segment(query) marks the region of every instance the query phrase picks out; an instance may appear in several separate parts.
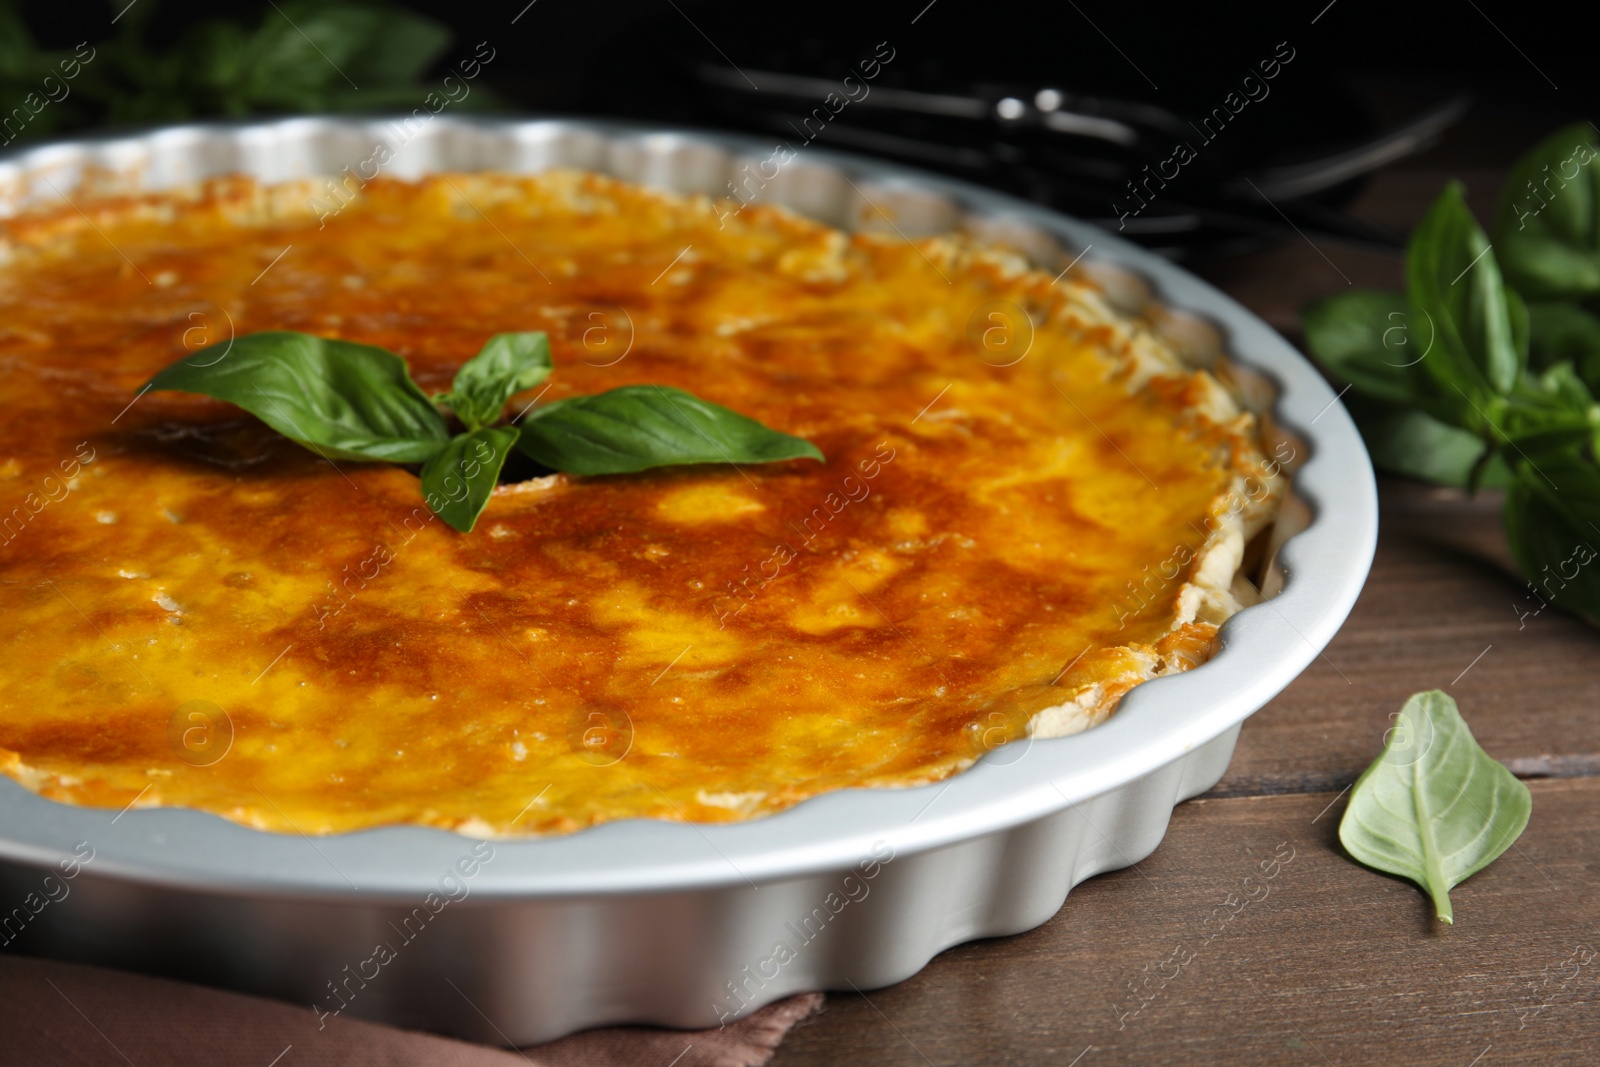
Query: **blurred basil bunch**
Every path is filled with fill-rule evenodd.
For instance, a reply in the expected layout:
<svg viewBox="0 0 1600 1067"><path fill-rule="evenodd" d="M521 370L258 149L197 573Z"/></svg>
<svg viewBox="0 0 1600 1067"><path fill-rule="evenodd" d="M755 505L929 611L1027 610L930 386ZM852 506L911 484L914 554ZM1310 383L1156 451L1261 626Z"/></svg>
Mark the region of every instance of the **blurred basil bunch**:
<svg viewBox="0 0 1600 1067"><path fill-rule="evenodd" d="M439 88L424 77L445 54L454 36L448 28L408 10L373 0L283 2L266 8L253 26L232 18L211 18L194 23L166 48L149 44L149 28L158 0L112 0L107 20L122 12L110 37L74 49L48 50L37 46L14 0L0 0L0 120L11 117L0 139L6 143L91 126L299 112L408 111L421 105L426 92ZM487 88L477 84L452 107L478 110L495 102Z"/></svg>
<svg viewBox="0 0 1600 1067"><path fill-rule="evenodd" d="M1305 332L1310 349L1332 375L1352 385L1349 404L1378 468L1468 490L1489 486L1506 488L1505 521L1510 547L1534 595L1600 625L1600 474L1596 458L1600 435L1600 154L1595 127L1582 123L1556 132L1517 162L1500 197L1492 242L1467 208L1460 183L1448 185L1412 236L1407 253L1407 292L1349 291L1318 301L1304 311Z"/></svg>

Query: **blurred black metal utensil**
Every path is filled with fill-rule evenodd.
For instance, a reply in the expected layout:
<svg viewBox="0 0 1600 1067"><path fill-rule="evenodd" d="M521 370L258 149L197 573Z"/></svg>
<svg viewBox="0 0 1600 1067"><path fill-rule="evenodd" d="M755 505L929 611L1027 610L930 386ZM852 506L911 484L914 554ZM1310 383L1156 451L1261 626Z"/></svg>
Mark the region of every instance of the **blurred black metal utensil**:
<svg viewBox="0 0 1600 1067"><path fill-rule="evenodd" d="M1226 174L1231 160L1212 152L1201 174L1169 195L1162 180L1155 212L1084 211L1081 205L1127 203L1138 179L1151 179L1149 168L1167 157L1175 138L1194 140L1199 128L1169 110L1145 103L1066 93L1056 88L935 93L888 86L867 88L848 99L862 117L843 122L819 111L821 101L841 98L838 80L766 70L733 71L724 66L700 64L695 73L702 84L755 105L746 115L771 132L808 138L813 123L826 125L831 140L843 146L960 173L1003 186L1028 185L1035 196L1076 203L1080 214L1148 243L1202 228L1244 234L1295 232L1387 253L1399 251L1402 239L1315 201L1315 197L1427 146L1467 110L1468 97L1455 95L1398 124L1300 160ZM935 129L912 135L892 130L893 122L967 126L958 136L940 137ZM795 103L816 105L809 111L788 110Z"/></svg>

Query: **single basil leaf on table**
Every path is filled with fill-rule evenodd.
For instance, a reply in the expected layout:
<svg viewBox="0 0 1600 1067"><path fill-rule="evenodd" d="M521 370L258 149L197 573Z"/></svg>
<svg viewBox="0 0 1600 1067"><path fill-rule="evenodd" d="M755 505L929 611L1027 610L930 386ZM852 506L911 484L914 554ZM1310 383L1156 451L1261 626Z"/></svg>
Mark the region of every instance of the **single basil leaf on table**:
<svg viewBox="0 0 1600 1067"><path fill-rule="evenodd" d="M543 382L551 372L552 360L547 336L544 332L500 333L490 338L477 355L463 364L454 377L451 392L436 398L449 405L470 429L497 422L509 397Z"/></svg>
<svg viewBox="0 0 1600 1067"><path fill-rule="evenodd" d="M1536 596L1588 621L1592 625L1600 625L1600 563L1595 562L1596 545L1600 545L1600 470L1575 448L1537 453L1517 464L1514 480L1508 492L1504 516L1509 547Z"/></svg>
<svg viewBox="0 0 1600 1067"><path fill-rule="evenodd" d="M1456 390L1477 403L1488 393L1507 393L1514 387L1527 359L1525 311L1504 285L1489 240L1468 209L1460 182L1449 183L1413 234L1407 253L1407 277L1416 320L1426 319L1436 334L1432 353L1420 363L1447 391Z"/></svg>
<svg viewBox="0 0 1600 1067"><path fill-rule="evenodd" d="M511 427L480 429L454 437L425 463L421 472L421 486L424 498L429 507L456 530L465 533L471 531L488 502L506 458L518 439L519 431Z"/></svg>
<svg viewBox="0 0 1600 1067"><path fill-rule="evenodd" d="M1400 404L1411 403L1428 380L1414 369L1424 359L1432 340L1431 329L1413 330L1409 300L1402 294L1372 290L1359 290L1337 294L1314 302L1303 312L1303 327L1308 347L1326 370L1368 396Z"/></svg>
<svg viewBox="0 0 1600 1067"><path fill-rule="evenodd" d="M771 429L757 421L676 388L653 385L630 385L593 395L563 399L535 409L523 422L518 447L535 461L556 470L583 475L630 473L667 465L711 463L761 463L803 458L823 460L823 454L807 440Z"/></svg>
<svg viewBox="0 0 1600 1067"><path fill-rule="evenodd" d="M1542 141L1515 163L1501 193L1495 244L1509 282L1533 301L1575 297L1600 293L1600 170L1595 165L1597 133L1587 122L1563 128Z"/></svg>
<svg viewBox="0 0 1600 1067"><path fill-rule="evenodd" d="M426 461L449 439L443 417L410 377L403 359L382 348L294 332L270 331L248 334L208 347L160 371L147 382L148 389L198 393L236 404L284 435L327 458L411 463Z"/></svg>
<svg viewBox="0 0 1600 1067"><path fill-rule="evenodd" d="M1431 896L1439 920L1454 922L1448 891L1493 861L1520 836L1529 819L1532 798L1528 788L1477 744L1451 697L1440 690L1415 693L1404 705L1382 753L1356 781L1338 833L1345 848L1360 863L1416 881Z"/></svg>

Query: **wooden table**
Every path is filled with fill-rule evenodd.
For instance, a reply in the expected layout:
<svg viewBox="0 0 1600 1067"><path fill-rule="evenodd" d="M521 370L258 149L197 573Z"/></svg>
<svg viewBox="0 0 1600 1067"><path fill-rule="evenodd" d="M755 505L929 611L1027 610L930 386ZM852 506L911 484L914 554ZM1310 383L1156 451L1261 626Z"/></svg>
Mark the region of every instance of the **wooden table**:
<svg viewBox="0 0 1600 1067"><path fill-rule="evenodd" d="M1305 674L1245 725L1228 776L1209 794L1177 807L1163 845L1143 863L1078 885L1055 918L1028 934L954 947L905 984L863 995L830 995L825 1012L791 1033L773 1067L854 1063L925 1065L1221 1063L1225 1064L1600 1064L1600 635L1551 610L1519 622L1520 583L1476 557L1442 549L1432 536L1443 533L1493 540L1494 511L1440 505L1412 486L1385 486L1384 530L1368 585L1344 629ZM1346 788L1378 752L1391 717L1410 693L1435 686L1454 694L1481 744L1528 781L1535 802L1528 831L1497 863L1453 891L1456 926L1436 923L1423 894L1412 884L1370 871L1345 858L1336 841ZM1294 338L1303 300L1353 284L1399 287L1399 261L1294 241L1212 268L1211 278ZM1361 202L1360 214L1401 228L1417 220L1447 174L1424 166L1382 178ZM1265 858L1293 851L1263 894L1245 881ZM1468 174L1480 218L1485 218L1498 173Z"/></svg>

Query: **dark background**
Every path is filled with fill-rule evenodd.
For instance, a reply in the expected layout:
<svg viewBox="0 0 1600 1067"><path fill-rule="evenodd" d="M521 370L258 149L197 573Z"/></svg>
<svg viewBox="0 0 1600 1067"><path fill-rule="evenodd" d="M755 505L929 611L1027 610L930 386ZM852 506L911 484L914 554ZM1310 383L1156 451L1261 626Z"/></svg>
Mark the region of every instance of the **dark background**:
<svg viewBox="0 0 1600 1067"><path fill-rule="evenodd" d="M401 5L455 28L462 46L485 40L502 49L491 78L509 100L523 109L569 113L654 114L671 101L644 98L646 66L674 58L718 60L716 49L689 24L693 21L735 64L760 68L773 53L825 59L828 44L837 54L868 53L878 40L890 39L901 54L894 74L919 88L947 87L971 79L1050 83L1097 91L1147 95L1172 107L1193 94L1209 100L1283 39L1318 66L1343 74L1477 90L1480 108L1536 106L1556 122L1587 117L1596 94L1594 32L1600 22L1589 5L1542 5L1494 0L1403 3L1357 0L1211 5L1153 2L1022 3L1015 0L938 0L911 25L927 1L773 4L688 0L538 0L511 26L526 0L488 3L409 0ZM64 46L109 35L115 5L96 0L22 0L21 10L43 43ZM225 16L252 23L273 10L271 4L163 0L150 30L172 38L199 18ZM1155 90L1134 69L1135 64L1160 88Z"/></svg>
<svg viewBox="0 0 1600 1067"><path fill-rule="evenodd" d="M865 56L883 39L899 51L882 82L949 91L974 83L1060 88L1148 99L1175 110L1206 110L1279 41L1294 47L1301 84L1280 77L1277 90L1294 104L1250 134L1258 141L1306 138L1319 125L1339 127L1350 96L1375 109L1456 88L1472 90L1481 113L1519 118L1538 113L1549 127L1595 114L1594 31L1600 23L1591 5L1555 6L1492 0L1402 3L1355 0L1207 5L1139 0L1026 3L1004 0L912 0L893 3L766 3L695 0L545 0L486 3L408 0L402 5L456 29L456 44L443 61L483 39L499 51L488 79L513 109L562 114L642 115L691 122L712 118L698 101L662 90L661 68L725 58L741 67L811 66L819 77L843 77L853 56ZM21 0L22 14L44 45L61 46L107 37L118 0ZM153 40L177 37L198 18L238 18L248 26L275 12L271 3L204 3L197 0L163 0L148 29Z"/></svg>
<svg viewBox="0 0 1600 1067"><path fill-rule="evenodd" d="M493 89L497 112L634 117L691 126L759 131L776 139L785 125L771 95L707 87L707 70L760 83L762 71L801 73L836 83L885 41L895 53L873 86L1031 100L1040 87L1157 105L1186 119L1207 114L1264 59L1292 48L1295 58L1270 85L1271 96L1247 108L1166 197L1201 202L1231 175L1324 155L1466 91L1473 110L1429 151L1428 164L1447 171L1461 163L1508 162L1543 134L1596 113L1592 16L1576 20L1571 9L1485 0L1410 4L1356 0L1216 5L1095 0L1047 4L992 0L904 0L891 3L827 0L781 6L738 0L517 0L489 3L408 0L397 4L449 26L456 37L416 85L417 100L483 41L496 52L480 83ZM1088 218L1107 219L1117 180L1094 187L1058 182L1054 164L1033 154L1012 166L1007 133L990 125L900 118L849 107L814 143L833 149L870 150L869 141L852 135L862 121L933 150L927 159L900 158L1004 188ZM199 20L225 18L254 29L297 10L293 2L217 4L186 0L138 0L131 16L154 51L180 41ZM109 38L125 0L15 0L42 46L62 48ZM1238 247L1237 232L1184 243L1157 236L1144 242L1200 257ZM960 148L991 161L981 172L940 165L936 152ZM1339 211L1362 191L1357 181L1320 197L1321 205ZM790 117L819 102L790 100Z"/></svg>

